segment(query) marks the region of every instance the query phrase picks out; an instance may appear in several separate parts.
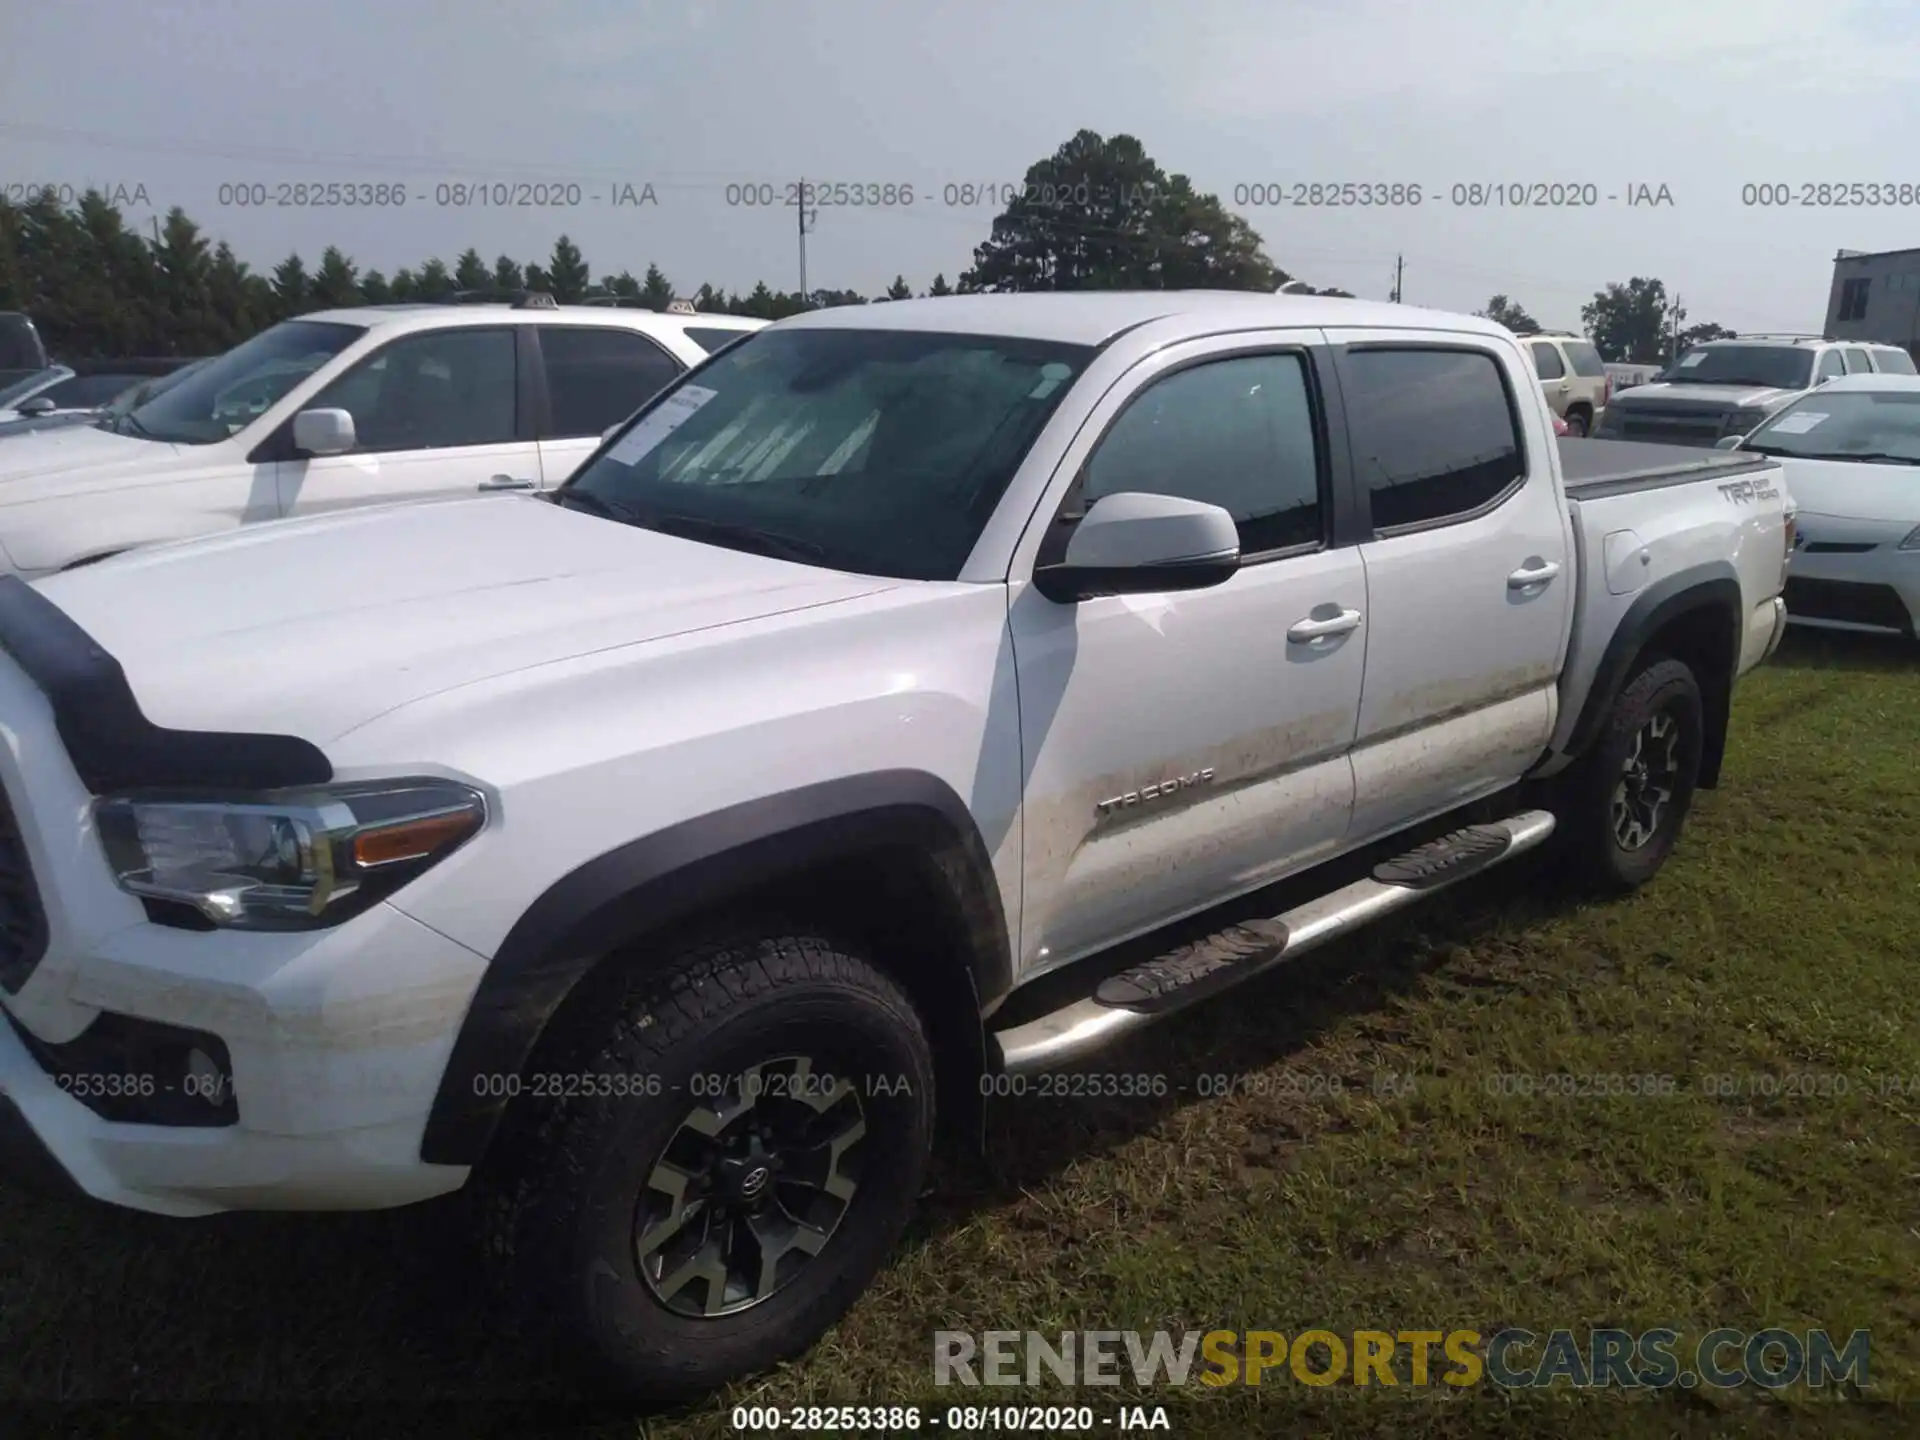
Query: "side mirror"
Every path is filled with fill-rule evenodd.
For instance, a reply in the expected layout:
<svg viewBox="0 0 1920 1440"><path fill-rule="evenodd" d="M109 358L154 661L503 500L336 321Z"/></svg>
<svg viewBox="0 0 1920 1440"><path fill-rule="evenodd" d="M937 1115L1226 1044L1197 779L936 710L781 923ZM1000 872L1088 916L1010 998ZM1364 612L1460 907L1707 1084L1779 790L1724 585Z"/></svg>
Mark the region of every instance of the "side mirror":
<svg viewBox="0 0 1920 1440"><path fill-rule="evenodd" d="M321 457L345 453L352 450L357 442L354 420L350 412L343 409L319 408L300 411L293 419L293 443L296 450L304 456Z"/></svg>
<svg viewBox="0 0 1920 1440"><path fill-rule="evenodd" d="M46 396L36 396L26 401L17 407L17 413L26 417L34 417L46 415L58 409L57 402Z"/></svg>
<svg viewBox="0 0 1920 1440"><path fill-rule="evenodd" d="M1230 578L1240 566L1238 530L1230 513L1218 506L1176 497L1138 492L1122 492L1100 498L1088 510L1071 535L1063 562L1035 570L1034 587L1048 599L1063 604L1107 594L1148 594L1209 588Z"/></svg>
<svg viewBox="0 0 1920 1440"><path fill-rule="evenodd" d="M1731 435L1722 437L1715 442L1715 448L1719 450L1734 450L1739 448L1744 437L1740 435Z"/></svg>

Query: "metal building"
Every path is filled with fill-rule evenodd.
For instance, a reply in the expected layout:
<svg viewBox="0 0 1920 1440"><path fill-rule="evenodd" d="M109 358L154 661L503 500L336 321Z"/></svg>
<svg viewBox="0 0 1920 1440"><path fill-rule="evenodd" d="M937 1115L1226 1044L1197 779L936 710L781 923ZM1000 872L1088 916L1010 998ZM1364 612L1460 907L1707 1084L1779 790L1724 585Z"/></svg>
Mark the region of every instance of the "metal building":
<svg viewBox="0 0 1920 1440"><path fill-rule="evenodd" d="M1833 339L1873 341L1902 347L1920 363L1920 248L1881 252L1838 251L1823 334Z"/></svg>

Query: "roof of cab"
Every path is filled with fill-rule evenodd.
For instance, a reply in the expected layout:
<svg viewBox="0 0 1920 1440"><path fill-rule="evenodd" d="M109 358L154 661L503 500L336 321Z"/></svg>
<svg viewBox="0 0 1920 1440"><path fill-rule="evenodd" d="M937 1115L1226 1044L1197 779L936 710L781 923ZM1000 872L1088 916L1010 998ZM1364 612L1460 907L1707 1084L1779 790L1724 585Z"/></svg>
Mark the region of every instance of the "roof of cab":
<svg viewBox="0 0 1920 1440"><path fill-rule="evenodd" d="M1484 318L1390 303L1337 297L1279 295L1262 292L1199 290L1160 291L1032 292L922 298L811 311L776 322L776 328L832 328L901 330L990 335L1096 346L1135 326L1173 316L1189 320L1196 335L1257 325L1317 328L1380 327L1434 329L1512 338L1506 328Z"/></svg>

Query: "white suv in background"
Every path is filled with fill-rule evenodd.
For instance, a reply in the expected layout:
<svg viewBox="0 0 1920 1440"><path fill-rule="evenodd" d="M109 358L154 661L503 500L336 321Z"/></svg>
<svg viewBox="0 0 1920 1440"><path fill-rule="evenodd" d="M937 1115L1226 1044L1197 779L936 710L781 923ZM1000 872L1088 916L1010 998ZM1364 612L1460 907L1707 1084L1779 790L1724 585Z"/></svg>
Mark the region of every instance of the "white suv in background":
<svg viewBox="0 0 1920 1440"><path fill-rule="evenodd" d="M102 425L19 436L0 449L0 570L34 578L144 545L223 532L250 523L389 502L554 488L594 449L602 435L676 377L764 321L736 317L555 304L542 294L508 304L407 304L322 311L286 321L249 339L148 402Z"/></svg>
<svg viewBox="0 0 1920 1440"><path fill-rule="evenodd" d="M1568 331L1542 331L1519 337L1529 354L1551 410L1564 422L1570 435L1587 436L1594 430L1595 420L1608 403L1611 381L1602 357L1589 341Z"/></svg>
<svg viewBox="0 0 1920 1440"><path fill-rule="evenodd" d="M1810 335L1752 334L1695 345L1648 383L1613 398L1593 432L1597 437L1710 447L1729 437L1747 435L1788 405L1822 385L1848 374L1915 374L1914 360L1898 346L1868 342L1834 341Z"/></svg>

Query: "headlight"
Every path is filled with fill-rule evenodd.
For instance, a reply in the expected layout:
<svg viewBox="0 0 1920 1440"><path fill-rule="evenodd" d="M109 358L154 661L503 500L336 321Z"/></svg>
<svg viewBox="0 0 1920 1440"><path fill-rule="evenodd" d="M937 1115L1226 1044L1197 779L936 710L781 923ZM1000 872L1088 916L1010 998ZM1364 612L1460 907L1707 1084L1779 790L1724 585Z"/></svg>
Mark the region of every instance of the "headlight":
<svg viewBox="0 0 1920 1440"><path fill-rule="evenodd" d="M1897 548L1902 551L1909 551L1920 550L1920 526L1916 526L1900 543Z"/></svg>
<svg viewBox="0 0 1920 1440"><path fill-rule="evenodd" d="M1728 414L1723 422L1723 434L1744 436L1766 421L1773 412L1765 408L1736 409Z"/></svg>
<svg viewBox="0 0 1920 1440"><path fill-rule="evenodd" d="M433 778L378 782L231 800L145 796L107 797L95 803L95 815L107 857L120 887L137 896L189 905L218 926L258 931L329 927L370 907L451 853L486 823L485 798L467 786Z"/></svg>

